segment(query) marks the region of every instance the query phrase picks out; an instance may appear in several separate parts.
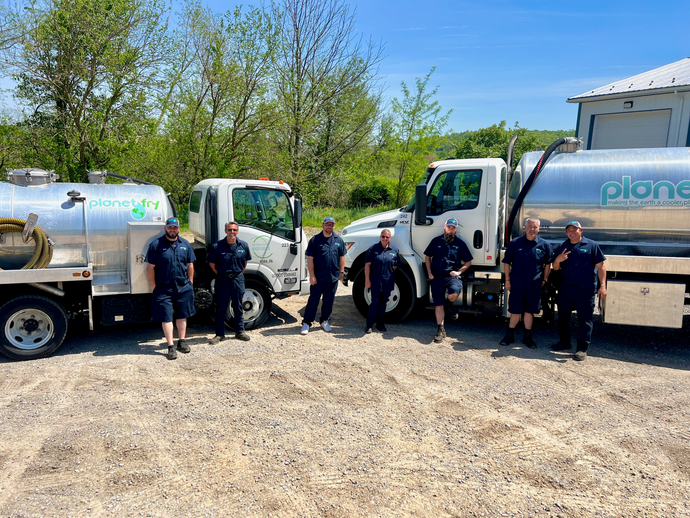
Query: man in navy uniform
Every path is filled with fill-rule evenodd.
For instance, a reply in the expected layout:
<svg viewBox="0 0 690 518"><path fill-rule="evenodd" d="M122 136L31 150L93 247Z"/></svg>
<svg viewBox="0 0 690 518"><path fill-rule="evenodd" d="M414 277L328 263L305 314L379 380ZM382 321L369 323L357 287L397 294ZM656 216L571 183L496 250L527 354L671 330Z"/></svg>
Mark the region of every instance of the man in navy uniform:
<svg viewBox="0 0 690 518"><path fill-rule="evenodd" d="M333 217L327 216L322 223L322 232L312 237L309 242L306 250L308 270L310 281L310 294L305 312L300 334L305 335L309 332L311 325L315 318L319 300L323 297L321 312L320 324L324 331L331 332L329 320L333 307L338 282L344 271L345 261L345 244L341 237L334 234L335 221Z"/></svg>
<svg viewBox="0 0 690 518"><path fill-rule="evenodd" d="M168 347L168 359L173 360L178 357L173 339L173 305L176 311L176 325L178 332L177 350L186 353L190 353L190 348L186 341L187 318L193 316L195 311L193 283L195 255L188 241L179 236L179 219L172 217L165 222L165 234L150 244L147 255L147 275L152 291L152 320L161 322L164 334Z"/></svg>
<svg viewBox="0 0 690 518"><path fill-rule="evenodd" d="M586 357L592 334L595 297L598 294L602 300L607 296L605 257L598 244L594 241L583 237L583 229L578 221L571 221L566 226L567 239L556 249L552 266L554 271L562 270L562 280L558 293L558 324L560 341L552 346L554 351L570 350L570 317L573 306L577 312L579 324L579 331L577 341L577 349L573 359L583 361ZM597 276L600 284L597 292Z"/></svg>
<svg viewBox="0 0 690 518"><path fill-rule="evenodd" d="M441 342L446 336L444 324L446 299L446 290L448 293L448 303L452 320L457 318L457 312L454 306L454 302L462 291L463 287L461 277L471 265L473 257L465 242L456 236L458 221L454 218L449 218L444 225L444 234L433 239L425 250L425 262L431 285L432 295L435 307L435 314L437 325L437 333L434 339L435 342Z"/></svg>
<svg viewBox="0 0 690 518"><path fill-rule="evenodd" d="M248 261L252 259L249 246L246 242L238 239L239 228L237 223L233 221L225 224L226 237L211 246L207 258L209 265L216 275L215 286L215 296L217 305L215 319L215 336L210 340L209 344L217 344L225 339L225 317L230 301L234 318L235 338L244 341L249 341L251 337L245 332L244 325L242 302L245 291L245 282L243 273Z"/></svg>
<svg viewBox="0 0 690 518"><path fill-rule="evenodd" d="M531 333L535 313L539 313L541 302L541 291L548 278L551 269L550 262L553 251L550 244L538 236L540 225L539 218L528 218L524 225L525 234L511 241L506 249L504 258L505 284L506 290L510 292L508 303L508 309L511 315L507 332L499 344L505 346L515 343L514 331L524 312L523 320L525 331L522 341L528 348L537 348Z"/></svg>
<svg viewBox="0 0 690 518"><path fill-rule="evenodd" d="M399 263L399 250L390 244L391 236L391 230L383 229L380 235L380 241L368 249L365 258L365 287L371 289L371 302L369 308L365 330L366 333L371 333L374 322L378 331L387 332L384 322L387 302L395 284L394 273Z"/></svg>

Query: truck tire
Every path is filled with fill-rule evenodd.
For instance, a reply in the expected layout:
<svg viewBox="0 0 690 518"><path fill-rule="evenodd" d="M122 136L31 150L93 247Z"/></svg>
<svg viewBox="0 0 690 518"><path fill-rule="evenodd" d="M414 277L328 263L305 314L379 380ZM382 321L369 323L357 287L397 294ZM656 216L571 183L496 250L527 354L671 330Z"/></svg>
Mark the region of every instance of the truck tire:
<svg viewBox="0 0 690 518"><path fill-rule="evenodd" d="M243 298L244 318L244 325L246 330L255 329L262 325L268 319L272 305L272 301L269 293L267 289L261 282L251 279L245 281L245 293ZM231 305L229 304L226 314L225 324L227 328L234 329L234 316Z"/></svg>
<svg viewBox="0 0 690 518"><path fill-rule="evenodd" d="M5 303L0 309L0 351L7 357L18 360L29 360L41 358L48 356L57 350L64 341L67 330L67 315L63 307L57 302L46 297L32 295L16 297Z"/></svg>
<svg viewBox="0 0 690 518"><path fill-rule="evenodd" d="M401 321L409 315L416 303L416 298L414 294L414 285L408 273L404 270L398 268L395 272L395 285L387 304L387 309L385 317L386 323L396 323ZM360 313L366 318L371 300L370 289L365 288L365 274L363 269L356 274L353 284L352 292L355 305Z"/></svg>

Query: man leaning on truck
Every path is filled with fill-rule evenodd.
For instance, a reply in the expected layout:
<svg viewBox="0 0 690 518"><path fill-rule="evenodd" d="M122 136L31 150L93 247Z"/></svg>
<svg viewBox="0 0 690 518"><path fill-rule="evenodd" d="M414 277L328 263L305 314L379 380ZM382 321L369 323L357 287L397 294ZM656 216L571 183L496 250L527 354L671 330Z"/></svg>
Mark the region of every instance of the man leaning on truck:
<svg viewBox="0 0 690 518"><path fill-rule="evenodd" d="M551 347L556 351L570 350L570 320L572 308L576 309L578 315L579 327L575 360L582 361L586 358L592 332L595 297L598 294L602 300L607 295L606 284L606 269L604 263L606 258L596 242L583 237L583 229L579 221L571 221L565 226L568 239L559 246L554 253L555 258L552 264L553 271L562 270L562 281L558 291L558 324L560 340ZM597 275L601 284L597 292Z"/></svg>
<svg viewBox="0 0 690 518"><path fill-rule="evenodd" d="M165 221L165 234L151 243L148 250L147 259L147 276L152 289L152 320L161 322L164 334L168 347L168 359L173 360L177 358L177 354L173 340L173 304L177 313L176 323L179 339L177 343L177 350L186 353L190 352L190 348L186 341L187 318L195 314L193 282L195 255L188 241L179 236L179 220L173 216Z"/></svg>
<svg viewBox="0 0 690 518"><path fill-rule="evenodd" d="M448 302L451 319L457 319L457 312L454 306L454 302L462 291L463 287L461 277L471 265L473 257L469 249L464 242L456 236L458 221L454 218L448 218L444 225L444 234L433 239L425 250L425 262L428 275L431 285L431 290L435 308L435 314L437 325L437 333L434 338L434 342L442 342L446 335L444 324L446 299L446 290L448 293Z"/></svg>
<svg viewBox="0 0 690 518"><path fill-rule="evenodd" d="M508 303L508 309L511 314L508 329L504 338L500 341L500 345L507 346L515 342L514 331L520 320L521 315L524 314L523 321L525 331L522 341L526 346L533 349L537 347L531 333L535 313L540 313L541 291L549 276L551 257L553 251L550 244L538 236L540 225L540 220L536 218L528 218L524 225L525 234L511 241L507 246L504 258L505 284L506 290L510 292Z"/></svg>

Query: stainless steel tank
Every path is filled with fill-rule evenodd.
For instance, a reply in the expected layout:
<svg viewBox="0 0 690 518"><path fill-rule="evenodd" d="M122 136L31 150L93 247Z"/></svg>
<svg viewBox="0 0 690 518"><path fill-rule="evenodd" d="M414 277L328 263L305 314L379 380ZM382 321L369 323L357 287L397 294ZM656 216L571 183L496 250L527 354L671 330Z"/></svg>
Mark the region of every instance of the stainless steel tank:
<svg viewBox="0 0 690 518"><path fill-rule="evenodd" d="M126 284L128 222L160 223L161 232L166 219L174 214L163 188L155 186L130 183L118 184L104 184L66 183L13 181L0 183L0 218L13 218L26 219L31 212L38 215L37 225L41 227L55 244L53 258L48 268L85 266L91 261L94 271L94 284L107 285ZM34 250L33 239L25 245L19 233L4 234L4 243L0 244L0 268L7 269L19 268L27 262Z"/></svg>
<svg viewBox="0 0 690 518"><path fill-rule="evenodd" d="M564 228L569 221L576 220L582 224L586 236L598 241L608 254L690 257L690 148L662 148L655 149L599 150L554 153L534 182L524 201L512 230L512 237L520 235L527 217L538 217L541 221L540 236L550 241L561 242L566 239ZM522 187L543 153L533 152L524 154L516 169L509 190L508 212L510 212Z"/></svg>

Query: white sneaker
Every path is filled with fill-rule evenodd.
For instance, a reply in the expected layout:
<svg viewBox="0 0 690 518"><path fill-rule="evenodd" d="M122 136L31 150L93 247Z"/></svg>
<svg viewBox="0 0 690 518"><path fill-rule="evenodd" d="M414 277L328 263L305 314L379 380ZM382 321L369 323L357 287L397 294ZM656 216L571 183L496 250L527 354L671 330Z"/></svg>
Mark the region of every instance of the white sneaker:
<svg viewBox="0 0 690 518"><path fill-rule="evenodd" d="M308 324L303 324L300 333L302 335L307 335L309 331L310 327Z"/></svg>
<svg viewBox="0 0 690 518"><path fill-rule="evenodd" d="M323 330L327 332L331 332L332 330L331 325L330 327L328 320L321 322L321 326Z"/></svg>

